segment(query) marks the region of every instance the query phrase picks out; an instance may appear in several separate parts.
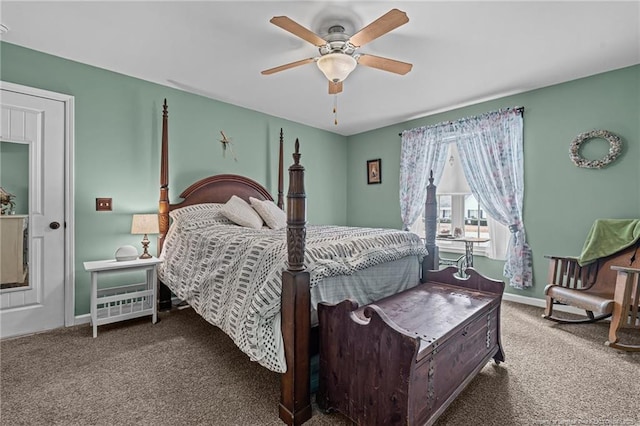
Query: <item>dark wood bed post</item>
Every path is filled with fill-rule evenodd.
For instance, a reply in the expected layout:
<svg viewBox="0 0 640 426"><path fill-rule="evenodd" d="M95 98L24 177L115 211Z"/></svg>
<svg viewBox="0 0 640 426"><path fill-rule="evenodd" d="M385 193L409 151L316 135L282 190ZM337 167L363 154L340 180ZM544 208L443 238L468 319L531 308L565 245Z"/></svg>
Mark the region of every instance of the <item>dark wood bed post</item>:
<svg viewBox="0 0 640 426"><path fill-rule="evenodd" d="M279 155L278 178L278 191L277 206L282 210L284 206L283 187L283 130L281 127L280 131L279 142Z"/></svg>
<svg viewBox="0 0 640 426"><path fill-rule="evenodd" d="M279 417L289 425L299 425L311 418L312 412L310 396L310 276L304 266L306 227L306 197L304 187L304 167L300 165L299 142L296 138L295 146L294 163L289 169L289 190L287 196L287 224L288 270L283 271L282 277L281 310L281 324L287 367L287 371L281 375L281 398L279 406Z"/></svg>
<svg viewBox="0 0 640 426"><path fill-rule="evenodd" d="M159 215L159 228L160 236L158 237L157 254L159 256L161 252L164 239L169 227L169 213L168 178L168 110L167 101L165 97L163 106L162 127L161 163L160 178L160 188L159 207L158 211ZM171 290L165 285L159 281L158 298L158 310L169 310L171 307Z"/></svg>
<svg viewBox="0 0 640 426"><path fill-rule="evenodd" d="M437 222L437 217L438 215L437 208L436 187L433 183L433 171L431 171L427 188L427 194L425 204L425 246L429 254L423 258L423 275L422 280L426 282L426 271L439 269L439 255L438 248L436 244Z"/></svg>

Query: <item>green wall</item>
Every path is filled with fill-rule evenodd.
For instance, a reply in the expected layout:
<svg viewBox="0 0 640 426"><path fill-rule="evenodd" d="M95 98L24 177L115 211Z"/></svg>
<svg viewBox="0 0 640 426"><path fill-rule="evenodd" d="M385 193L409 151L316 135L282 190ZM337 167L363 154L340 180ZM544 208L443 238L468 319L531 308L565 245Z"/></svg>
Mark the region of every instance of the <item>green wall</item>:
<svg viewBox="0 0 640 426"><path fill-rule="evenodd" d="M14 210L16 214L27 214L29 203L29 177L28 173L29 157L29 145L22 143L14 143L4 141L0 143L0 185L8 192L15 195L14 201L15 205Z"/></svg>
<svg viewBox="0 0 640 426"><path fill-rule="evenodd" d="M398 197L399 187L400 131L475 115L501 108L524 106L524 168L525 175L524 222L534 258L534 287L525 291L506 288L508 292L524 296L541 297L546 283L547 263L544 254L579 255L586 236L594 220L598 218L640 218L640 65L626 68L454 110L352 136L348 140L348 225L402 227ZM602 170L578 168L569 159L569 143L580 133L595 129L604 129L614 132L623 139L624 149L618 160ZM383 183L379 185L367 185L365 171L366 159L381 158ZM503 263L477 256L475 267L485 274L501 280ZM584 156L591 159L602 157L609 150L605 140L594 140L584 145Z"/></svg>
<svg viewBox="0 0 640 426"><path fill-rule="evenodd" d="M0 42L0 79L75 96L75 171L76 315L89 312L89 275L82 267L83 261L111 258L116 248L127 243L138 246L140 238L129 234L131 214L155 211L158 199L159 161L162 99L168 98L170 121L170 197L175 202L180 191L196 179L219 173L238 173L262 182L276 195L278 129L284 128L287 167L296 137L301 140L302 161L307 170L308 218L310 223L401 228L398 197L400 146L399 131L470 116L505 107L524 106L525 194L524 218L528 239L534 254L534 287L529 290L506 290L524 296L541 297L546 277L546 254L578 255L593 219L640 217L640 98L640 66L635 66L394 125L346 137L141 80L12 45ZM579 169L568 158L569 143L579 132L605 128L623 137L625 151L613 165L601 170ZM382 184L366 185L366 160L382 158ZM477 256L476 267L485 274L502 280L502 263ZM218 131L223 130L233 141L238 162L222 157ZM607 144L594 141L585 146L585 155L595 159L606 152ZM95 197L113 197L113 212L95 212ZM332 173L326 173L327 164L331 165Z"/></svg>
<svg viewBox="0 0 640 426"><path fill-rule="evenodd" d="M285 167L290 166L295 138L300 138L302 161L307 171L308 219L311 224L346 224L346 137L221 102L6 43L0 43L0 78L5 81L75 96L75 232L76 316L89 312L90 276L83 268L83 261L113 258L115 249L128 243L140 248L140 236L129 235L132 213L157 212L159 193L159 175L162 101L167 98L169 106L170 162L170 200L177 202L179 193L197 179L220 173L232 173L244 175L262 183L277 197L277 177L279 130L283 128L285 140ZM228 155L224 159L219 141L221 129L232 139L238 162ZM113 212L95 212L96 197L113 197ZM332 173L326 173L326 164L332 164ZM285 194L289 177L285 171ZM150 249L156 250L155 241Z"/></svg>

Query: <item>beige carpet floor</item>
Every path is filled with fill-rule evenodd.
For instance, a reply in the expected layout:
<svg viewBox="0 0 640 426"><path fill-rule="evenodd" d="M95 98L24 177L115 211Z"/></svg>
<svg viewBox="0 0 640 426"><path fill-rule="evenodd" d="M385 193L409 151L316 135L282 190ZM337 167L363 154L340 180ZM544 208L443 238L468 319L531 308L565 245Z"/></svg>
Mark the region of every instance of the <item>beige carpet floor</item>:
<svg viewBox="0 0 640 426"><path fill-rule="evenodd" d="M0 342L0 425L278 425L279 376L248 360L221 331L205 322L189 308L160 314L161 321L154 325L146 318L98 327L98 337L93 340L90 326L83 325ZM490 362L439 419L436 425L640 425L640 353L625 353L603 346L609 324L559 325L539 318L543 309L503 302L502 341L507 361L499 365ZM315 411L309 425L351 424L343 416ZM638 342L637 332L626 336Z"/></svg>

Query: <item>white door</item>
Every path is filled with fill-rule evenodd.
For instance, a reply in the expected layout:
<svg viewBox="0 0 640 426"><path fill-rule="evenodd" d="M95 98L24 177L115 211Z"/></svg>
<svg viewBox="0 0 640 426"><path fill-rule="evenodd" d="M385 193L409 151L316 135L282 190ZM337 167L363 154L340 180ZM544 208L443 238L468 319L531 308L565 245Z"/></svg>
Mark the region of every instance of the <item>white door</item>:
<svg viewBox="0 0 640 426"><path fill-rule="evenodd" d="M28 187L20 192L28 201L22 200L22 211L14 212L27 214L26 237L24 241L24 253L27 271L23 285L5 283L0 291L0 338L37 332L65 326L65 108L65 102L8 90L3 86L1 93L1 119L0 139L5 155L21 147L27 147L26 159ZM0 184L8 193L13 190L7 186L11 183L18 190L21 184L11 175L0 171ZM19 171L23 166L17 166L5 158L2 168ZM20 257L21 253L13 253L4 249L0 256ZM0 238L5 238L5 234L3 225L0 229Z"/></svg>

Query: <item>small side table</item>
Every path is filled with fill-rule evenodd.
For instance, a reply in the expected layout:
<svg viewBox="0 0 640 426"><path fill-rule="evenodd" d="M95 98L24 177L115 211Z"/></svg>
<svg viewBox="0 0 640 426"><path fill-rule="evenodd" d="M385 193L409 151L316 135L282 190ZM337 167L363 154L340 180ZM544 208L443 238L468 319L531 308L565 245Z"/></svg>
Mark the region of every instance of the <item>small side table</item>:
<svg viewBox="0 0 640 426"><path fill-rule="evenodd" d="M436 237L437 240L449 241L458 242L464 242L465 246L465 254L454 261L457 266L458 266L459 270L459 276L465 277L464 270L469 267L473 267L474 258L473 255L473 245L490 241L490 238L466 237L459 237L455 238L447 237ZM450 263L454 265L454 262Z"/></svg>
<svg viewBox="0 0 640 426"><path fill-rule="evenodd" d="M468 267L473 267L474 258L473 255L473 245L483 243L490 241L489 238L465 237L461 237L453 240L462 241L465 243L465 252L466 264L465 268Z"/></svg>
<svg viewBox="0 0 640 426"><path fill-rule="evenodd" d="M152 315L152 323L157 323L157 265L163 261L153 257L149 259L137 259L128 261L105 260L84 262L85 271L91 272L91 321L93 328L93 338L97 337L97 326L148 315ZM98 289L98 275L124 271L146 271L146 281L141 283Z"/></svg>

